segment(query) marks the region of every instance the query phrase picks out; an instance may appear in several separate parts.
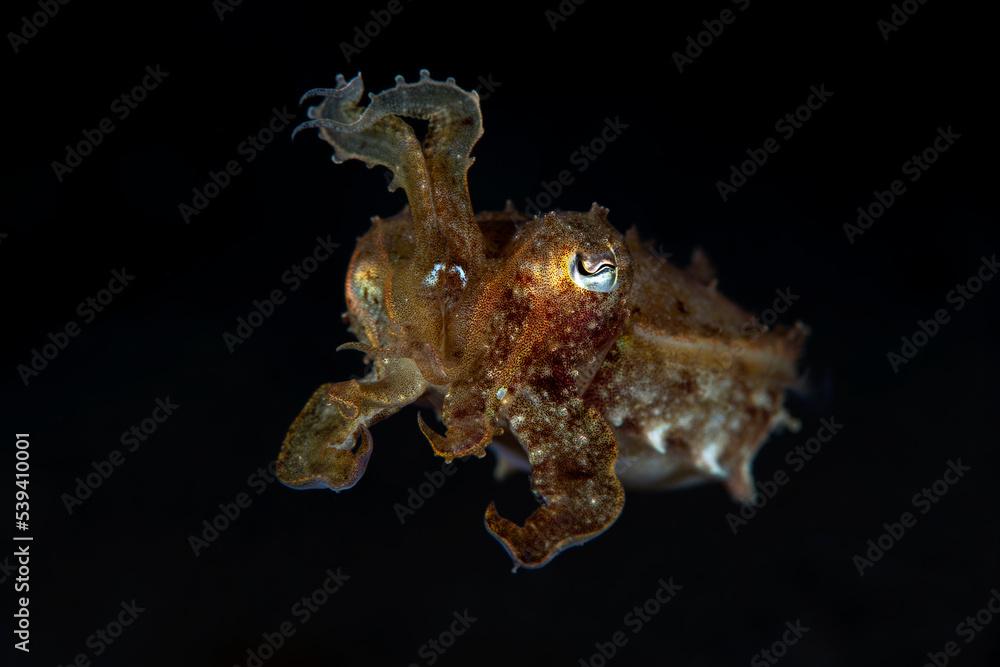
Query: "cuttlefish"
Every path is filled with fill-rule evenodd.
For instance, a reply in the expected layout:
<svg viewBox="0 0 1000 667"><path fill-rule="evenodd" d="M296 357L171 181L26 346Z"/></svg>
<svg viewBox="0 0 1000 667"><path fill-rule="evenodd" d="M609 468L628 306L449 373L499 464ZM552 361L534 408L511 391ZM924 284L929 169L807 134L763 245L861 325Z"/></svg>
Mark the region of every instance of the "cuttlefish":
<svg viewBox="0 0 1000 667"><path fill-rule="evenodd" d="M484 456L492 446L505 470L520 467L528 472L538 507L520 524L502 516L492 502L485 510L486 529L507 549L516 567L540 568L565 548L583 543L607 529L624 509L624 489L663 490L703 480L724 480L735 499L753 498L752 459L774 428L795 423L783 407L784 392L798 380L796 366L806 334L803 325L767 327L718 292L712 266L699 250L685 269L673 266L632 228L623 235L609 223L608 210L595 203L587 212L554 211L529 218L509 204L503 211L474 212L467 183L472 149L484 132L478 94L422 73L414 83L397 76L395 86L362 100L363 79L338 76L335 88L310 90L304 98L323 98L297 130L313 128L334 148L333 162L355 160L390 170L389 190L404 189L409 206L392 218L373 218L370 230L358 240L347 271L345 321L357 340L340 346L366 355L367 376L319 386L290 427L277 460L278 478L290 487L347 490L362 477L374 448L369 427L419 399L432 407L441 426L431 426L418 413L417 426L436 454L446 460ZM427 121L423 140L406 118Z"/></svg>

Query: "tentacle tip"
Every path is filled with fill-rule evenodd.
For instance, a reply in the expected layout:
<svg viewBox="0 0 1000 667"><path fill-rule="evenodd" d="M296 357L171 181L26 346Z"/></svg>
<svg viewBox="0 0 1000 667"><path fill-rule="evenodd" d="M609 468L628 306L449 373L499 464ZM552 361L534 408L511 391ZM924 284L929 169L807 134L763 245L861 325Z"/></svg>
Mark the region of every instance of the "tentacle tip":
<svg viewBox="0 0 1000 667"><path fill-rule="evenodd" d="M511 559L512 563L511 573L516 573L519 569L532 570L536 570L546 565L556 554L552 553L545 557L535 559L526 557L524 553L519 549L514 546L510 539L501 534L500 530L500 526L494 527L490 526L489 518L487 518L486 525L488 532L497 540ZM500 522L510 522L506 519L494 512L495 515ZM511 524L518 528L516 524Z"/></svg>
<svg viewBox="0 0 1000 667"><path fill-rule="evenodd" d="M318 458L289 451L287 441L276 462L276 478L285 486L299 490L313 490L324 489L339 492L347 490L356 485L365 472L373 450L372 436L367 428L363 426L352 437L356 442L351 450L337 450L330 448L322 448L324 458Z"/></svg>
<svg viewBox="0 0 1000 667"><path fill-rule="evenodd" d="M356 341L350 341L341 344L335 348L335 352L346 351L357 351L369 355L373 355L377 352L372 346Z"/></svg>
<svg viewBox="0 0 1000 667"><path fill-rule="evenodd" d="M426 80L430 79L430 73L428 69L423 69L419 70L419 76L421 80Z"/></svg>
<svg viewBox="0 0 1000 667"><path fill-rule="evenodd" d="M443 445L446 439L429 426L423 418L422 413L417 412L418 427L422 434L427 438L435 452L442 456L449 462L448 456L446 452L442 453Z"/></svg>

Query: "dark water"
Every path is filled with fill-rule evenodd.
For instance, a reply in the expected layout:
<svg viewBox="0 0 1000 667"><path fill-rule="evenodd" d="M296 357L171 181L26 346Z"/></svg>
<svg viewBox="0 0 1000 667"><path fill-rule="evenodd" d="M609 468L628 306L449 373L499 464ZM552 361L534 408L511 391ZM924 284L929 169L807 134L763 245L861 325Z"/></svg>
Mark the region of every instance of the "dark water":
<svg viewBox="0 0 1000 667"><path fill-rule="evenodd" d="M38 4L10 6L5 27L31 38L8 38L5 210L0 227L5 341L4 438L31 433L31 656L6 648L19 664L162 665L295 665L440 664L796 665L997 664L1000 621L987 606L1000 584L996 503L998 279L988 280L998 250L994 26L981 9L940 2L899 6L898 30L887 31L892 4L716 3L662 8L597 1L559 6L444 5L419 1L402 5L244 2L219 18L219 5L68 3L32 33ZM424 69L481 91L486 131L469 178L476 208L583 208L602 203L620 230L635 225L681 264L700 245L718 266L721 291L751 310L766 310L784 289L797 296L783 321L803 320L812 331L803 365L810 392L789 399L803 430L774 437L756 460L763 506L742 515L718 484L658 495L629 495L623 515L607 533L536 572L510 573L510 560L482 525L490 499L515 514L528 496L526 477L494 483L490 458L459 463L457 474L442 476L409 408L374 428L376 451L364 480L346 493L295 492L272 482L268 470L290 421L317 385L361 372L360 354L333 350L349 337L341 321L346 260L371 215L398 211L403 195L386 193L383 171L330 163L330 149L308 132L289 142L301 92L361 70L372 91ZM810 441L831 418L838 426L826 444ZM321 261L303 260L331 242L340 245ZM5 568L5 600L18 575Z"/></svg>

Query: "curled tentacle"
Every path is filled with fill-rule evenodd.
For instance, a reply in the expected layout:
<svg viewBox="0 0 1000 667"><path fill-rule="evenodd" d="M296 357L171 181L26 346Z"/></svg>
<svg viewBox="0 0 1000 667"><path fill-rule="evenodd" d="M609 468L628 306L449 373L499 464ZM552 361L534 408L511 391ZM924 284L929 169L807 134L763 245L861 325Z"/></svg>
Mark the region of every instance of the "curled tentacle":
<svg viewBox="0 0 1000 667"><path fill-rule="evenodd" d="M399 277L388 291L386 309L392 319L404 329L401 340L411 347L427 348L426 358L442 360L449 351L448 315L471 278L478 275L483 258L483 239L470 204L466 174L472 162L470 151L483 132L477 93L460 90L452 80L435 82L424 69L418 82L408 83L398 76L394 87L378 94L370 94L367 107L359 106L364 89L360 74L348 82L339 75L335 89L312 89L304 97L323 96L323 103L309 110L310 120L297 129L318 128L322 138L334 147L336 162L357 158L370 166L385 166L394 174L388 189L404 188L408 199L414 242L412 252L400 261ZM428 120L428 131L423 146L404 117ZM421 363L426 370L431 371L441 363Z"/></svg>
<svg viewBox="0 0 1000 667"><path fill-rule="evenodd" d="M443 457L447 461L471 455L481 457L485 455L487 447L496 435L503 431L497 424L496 411L499 401L490 395L489 384L481 379L456 381L444 399L441 413L442 419L447 426L446 435L440 435L432 429L420 418L418 424L421 431L431 444L436 455Z"/></svg>
<svg viewBox="0 0 1000 667"><path fill-rule="evenodd" d="M554 405L539 409L538 398L529 391L511 401L508 407L513 432L527 452L531 468L532 489L542 505L520 526L500 515L492 502L486 510L486 527L505 547L517 565L532 568L541 567L561 551L598 535L615 521L624 506L624 492L615 472L617 442L612 428L598 411L577 400L562 409Z"/></svg>
<svg viewBox="0 0 1000 667"><path fill-rule="evenodd" d="M427 71L422 69L419 81L410 83L397 76L394 88L370 96L369 105L363 109L358 106L364 88L360 75L347 82L339 75L337 89L312 89L305 96L324 95L324 102L310 111L312 119L299 128L320 128L323 138L336 147L336 160L360 159L371 165L379 164L389 167L395 174L389 190L403 185L410 200L418 233L427 233L423 240L430 241L435 238L429 229L438 231L450 255L468 263L477 263L482 254L482 237L474 222L467 184L467 172L472 163L471 150L483 133L478 93L461 90L452 79L443 82L431 79ZM412 128L400 118L409 117L428 121L428 133L421 148ZM431 204L428 219L423 218L425 204ZM417 165L417 154L424 159L424 164ZM426 184L425 190L414 191Z"/></svg>
<svg viewBox="0 0 1000 667"><path fill-rule="evenodd" d="M358 105L364 91L364 85L360 74L347 83L342 75L338 75L338 86L333 89L315 89L308 92L304 98L320 95L325 97L321 105L309 109L310 120L296 128L296 132L310 128L319 128L321 137L335 148L334 160L339 163L353 158L362 161L370 167L378 165L388 168L394 175L389 187L391 192L401 186L407 194L418 242L428 244L438 241L437 227L427 168L419 141L412 127L396 115L383 113L372 114Z"/></svg>
<svg viewBox="0 0 1000 667"><path fill-rule="evenodd" d="M314 88L307 91L300 97L299 103L301 104L307 100L316 97L327 97L335 93L349 84L343 74L339 73L336 76L336 88ZM354 79L360 79L361 73L359 72Z"/></svg>
<svg viewBox="0 0 1000 667"><path fill-rule="evenodd" d="M320 386L313 394L288 431L277 461L277 477L286 485L298 488L328 488L339 491L352 487L364 473L372 450L372 439L367 427L420 397L426 388L426 383L414 363L407 359L377 360L371 377L363 381L353 380ZM355 444L360 435L361 443Z"/></svg>
<svg viewBox="0 0 1000 667"><path fill-rule="evenodd" d="M394 88L372 96L369 112L390 113L427 120L429 125L423 148L431 178L440 226L455 254L468 262L478 260L482 253L482 239L474 222L467 182L467 173L473 162L470 152L483 133L478 93L466 91L456 86L453 79L442 82L431 79L427 70L421 70L419 82L408 83L398 76Z"/></svg>
<svg viewBox="0 0 1000 667"><path fill-rule="evenodd" d="M366 426L357 422L357 414L352 418L329 396L334 385L326 384L317 389L291 426L278 456L277 467L278 478L285 484L297 488L327 488L339 491L352 487L364 473L372 450L371 436ZM355 447L358 432L362 437L361 443Z"/></svg>

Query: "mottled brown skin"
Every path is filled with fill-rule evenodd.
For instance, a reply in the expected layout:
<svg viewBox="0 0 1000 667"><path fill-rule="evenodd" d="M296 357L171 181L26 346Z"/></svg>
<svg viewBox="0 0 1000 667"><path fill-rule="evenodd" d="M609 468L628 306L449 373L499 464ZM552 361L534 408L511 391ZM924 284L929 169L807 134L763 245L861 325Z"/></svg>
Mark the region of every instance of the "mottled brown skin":
<svg viewBox="0 0 1000 667"><path fill-rule="evenodd" d="M804 330L760 331L749 315L717 293L707 260L699 255L687 270L676 269L639 241L634 229L624 236L607 223L607 210L595 205L587 212L555 212L529 219L513 210L473 214L466 181L472 147L482 134L478 96L422 73L418 83L402 82L359 107L363 87L360 78L308 94L325 98L303 127L315 127L335 151L335 161L355 159L389 168L394 176L390 189L404 188L410 206L392 219L374 219L371 230L359 240L348 270L346 289L349 328L359 341L341 346L363 352L371 367L366 378L321 385L291 427L278 458L278 478L292 487L348 489L362 476L373 448L368 426L422 397L430 399L445 430L440 434L418 417L418 425L437 455L447 459L484 455L491 444L503 451L503 469L527 468L539 506L521 526L501 516L492 503L486 510L486 525L521 567L540 567L562 550L603 532L620 515L624 502L623 484L652 490L712 477L724 478L737 497L751 496L750 460L772 429L787 418L781 406L784 389L793 381ZM421 143L404 117L428 120L428 134Z"/></svg>

